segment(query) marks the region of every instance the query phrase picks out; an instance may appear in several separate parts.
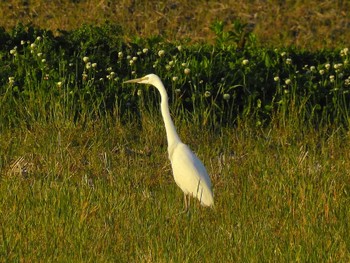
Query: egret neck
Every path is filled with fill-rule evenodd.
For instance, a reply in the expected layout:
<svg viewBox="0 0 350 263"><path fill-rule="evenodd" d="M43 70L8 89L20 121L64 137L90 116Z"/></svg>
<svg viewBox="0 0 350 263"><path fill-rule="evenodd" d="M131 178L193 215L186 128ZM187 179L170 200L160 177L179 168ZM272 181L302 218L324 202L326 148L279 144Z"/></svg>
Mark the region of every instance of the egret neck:
<svg viewBox="0 0 350 263"><path fill-rule="evenodd" d="M166 91L165 88L160 80L157 80L157 82L154 86L157 88L160 93L161 97L161 111L163 118L165 126L168 144L169 149L172 145L173 145L181 141L176 131L176 129L170 115L168 103L168 96Z"/></svg>

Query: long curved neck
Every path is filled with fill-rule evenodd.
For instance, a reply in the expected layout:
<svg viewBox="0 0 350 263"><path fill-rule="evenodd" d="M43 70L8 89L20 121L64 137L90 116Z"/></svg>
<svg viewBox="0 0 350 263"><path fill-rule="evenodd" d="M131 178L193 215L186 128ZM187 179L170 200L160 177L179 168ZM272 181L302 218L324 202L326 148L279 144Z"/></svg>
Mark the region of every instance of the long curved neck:
<svg viewBox="0 0 350 263"><path fill-rule="evenodd" d="M181 141L176 131L176 129L170 115L168 101L168 96L166 90L160 80L155 86L157 86L156 87L160 93L161 97L161 113L164 121L166 132L168 144L169 146L177 142Z"/></svg>

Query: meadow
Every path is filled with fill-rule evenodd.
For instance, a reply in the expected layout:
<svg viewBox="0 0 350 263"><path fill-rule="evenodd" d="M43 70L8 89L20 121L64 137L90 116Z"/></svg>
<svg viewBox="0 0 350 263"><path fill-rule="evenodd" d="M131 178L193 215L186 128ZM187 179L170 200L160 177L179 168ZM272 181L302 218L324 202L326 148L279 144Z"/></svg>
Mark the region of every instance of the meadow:
<svg viewBox="0 0 350 263"><path fill-rule="evenodd" d="M184 41L169 42L160 37L134 38L127 42L123 39L121 27L110 24L99 26L83 26L76 30L63 32L58 37L50 31L30 26L19 25L11 31L1 30L0 77L0 197L0 261L9 262L27 261L42 262L259 262L348 262L350 258L349 220L350 216L349 89L350 83L349 50L345 47L313 52L294 48L271 48L260 45L255 33L244 33L245 45L241 45L241 37L247 25L237 20L229 29L220 22L212 23L211 28L216 37L213 44L195 44ZM182 191L174 184L168 159L165 132L159 110L159 96L154 88L121 84L124 80L139 77L150 72L158 74L164 81L168 90L173 118L181 138L194 150L206 166L213 184L215 207L211 209L202 207L193 199L189 213L179 214L183 209Z"/></svg>

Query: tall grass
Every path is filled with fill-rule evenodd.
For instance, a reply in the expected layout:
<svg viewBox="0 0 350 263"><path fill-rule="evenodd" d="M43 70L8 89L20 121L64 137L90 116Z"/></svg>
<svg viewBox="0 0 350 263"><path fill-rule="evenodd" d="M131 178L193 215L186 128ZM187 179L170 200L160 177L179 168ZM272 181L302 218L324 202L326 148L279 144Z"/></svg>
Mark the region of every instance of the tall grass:
<svg viewBox="0 0 350 263"><path fill-rule="evenodd" d="M235 51L235 42L224 46L193 46L166 44L156 39L138 40L128 45L104 45L102 40L80 50L73 48L74 35L67 34L65 39L58 39L41 33L39 38L35 35L29 40L2 50L0 110L0 212L0 261L13 261L164 262L311 261L349 262L350 258L349 219L350 137L348 129L347 55L338 51L328 53L307 66L298 60L303 54L292 51L258 49L253 42L241 53ZM165 132L159 110L159 96L153 88L121 87L122 79L140 76L151 70L162 76L167 85L171 100L171 109L180 137L196 152L207 168L214 186L215 208L205 209L192 199L189 214L179 214L183 208L182 193L174 183L168 158ZM333 66L342 63L339 69Z"/></svg>

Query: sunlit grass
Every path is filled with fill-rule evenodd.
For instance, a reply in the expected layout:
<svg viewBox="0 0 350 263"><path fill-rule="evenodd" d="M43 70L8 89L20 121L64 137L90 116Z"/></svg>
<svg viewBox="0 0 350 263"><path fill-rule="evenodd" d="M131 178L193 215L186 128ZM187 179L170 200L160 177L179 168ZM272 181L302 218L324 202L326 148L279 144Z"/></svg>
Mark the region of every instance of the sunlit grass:
<svg viewBox="0 0 350 263"><path fill-rule="evenodd" d="M25 24L30 23L37 26L55 31L76 29L84 23L102 25L106 20L123 26L125 38L131 38L142 33L142 37L151 37L160 34L171 40L186 39L190 38L192 41L199 42L215 41L215 36L210 29L211 24L216 20L225 21L228 25L233 24L235 19L239 19L248 24L262 42L280 46L287 46L292 45L302 48L312 49L334 48L349 42L350 35L347 29L349 18L346 14L346 10L349 10L349 1L326 0L321 3L317 0L303 1L232 1L220 2L211 0L191 2L187 1L165 1L161 3L155 0L149 1L147 3L128 0L121 0L117 2L91 0L87 1L64 0L59 2L38 0L26 1L8 0L0 2L0 25L8 30L15 26L20 22Z"/></svg>
<svg viewBox="0 0 350 263"><path fill-rule="evenodd" d="M163 128L148 115L144 113L142 129L113 121L95 120L82 126L78 125L64 126L58 123L41 123L28 130L21 128L6 131L1 138L2 174L0 188L1 196L1 237L0 256L2 260L15 260L95 261L99 262L108 261L189 261L202 262L212 258L228 261L292 260L345 262L349 260L349 181L349 135L340 131L330 133L310 131L306 134L300 131L272 127L260 131L245 125L232 129L222 129L220 134L202 131L187 125L178 125L179 134L198 154L206 165L214 185L215 209L202 208L193 199L189 214L179 214L183 208L182 193L173 181L166 151L166 141Z"/></svg>
<svg viewBox="0 0 350 263"><path fill-rule="evenodd" d="M222 46L191 46L138 40L129 47L122 43L107 50L104 41L103 29L84 27L83 32L98 33L93 46L75 46L67 40L57 39L46 32L39 36L28 34L29 39L15 39L19 44L1 50L0 125L0 261L119 262L242 262L274 261L349 262L349 221L350 216L349 187L350 172L349 96L349 78L348 51L344 48L316 58L298 51L258 48L253 42L246 52L237 53L235 44L220 42ZM196 200L192 200L189 213L180 214L183 209L183 196L172 178L165 133L159 110L159 95L153 88L123 87L122 80L143 75L154 71L164 79L170 96L171 112L180 136L197 154L206 166L214 186L215 207L211 209L201 208ZM312 64L306 65L303 58L308 57ZM72 33L67 39L77 37Z"/></svg>

